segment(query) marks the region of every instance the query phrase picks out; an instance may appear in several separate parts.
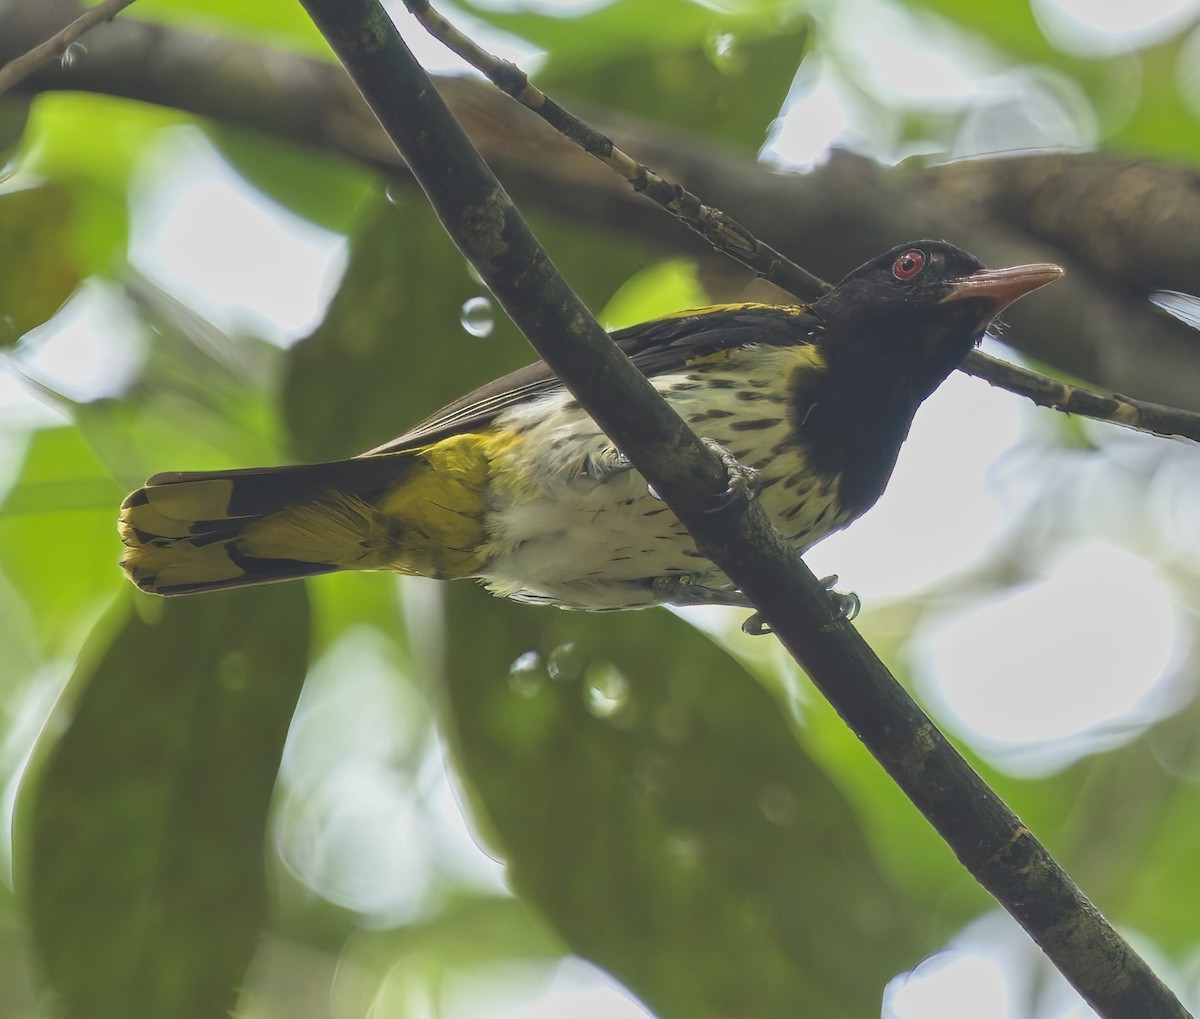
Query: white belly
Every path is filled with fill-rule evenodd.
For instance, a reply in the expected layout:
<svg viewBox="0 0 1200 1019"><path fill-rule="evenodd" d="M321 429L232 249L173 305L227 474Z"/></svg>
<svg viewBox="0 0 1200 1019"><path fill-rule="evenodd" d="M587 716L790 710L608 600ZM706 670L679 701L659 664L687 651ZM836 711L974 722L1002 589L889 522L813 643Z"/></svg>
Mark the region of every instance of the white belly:
<svg viewBox="0 0 1200 1019"><path fill-rule="evenodd" d="M511 459L493 464L496 499L488 520L487 564L480 575L494 593L527 601L550 602L570 608L601 610L645 606L663 601L661 579L674 578L707 588L728 589L731 582L707 559L699 554L686 530L667 506L652 495L641 475L632 468L605 475L593 465L614 460L613 445L567 393L556 393L509 410L495 424L523 433ZM796 359L793 347L770 388L761 388L750 400L736 395L745 389L694 390L686 369L677 375L655 378L654 383L699 435L717 440L744 465L760 470L764 486L759 497L770 516L798 553L849 521L834 511L835 480L805 478L802 452L789 438L784 377ZM539 450L534 477L520 447ZM723 377L710 369L704 380Z"/></svg>

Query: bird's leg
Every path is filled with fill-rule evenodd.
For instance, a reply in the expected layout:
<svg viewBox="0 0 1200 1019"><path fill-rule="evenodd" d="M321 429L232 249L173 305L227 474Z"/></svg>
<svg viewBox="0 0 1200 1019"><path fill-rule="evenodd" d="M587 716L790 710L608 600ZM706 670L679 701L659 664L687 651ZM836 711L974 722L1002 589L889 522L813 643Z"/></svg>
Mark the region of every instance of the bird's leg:
<svg viewBox="0 0 1200 1019"><path fill-rule="evenodd" d="M821 579L820 584L828 592L834 614L835 621L852 621L861 611L861 600L857 594L839 592L833 589L838 580L837 575L831 575ZM756 636L768 634L772 632L763 619L760 613L756 611L743 622L741 629L749 635Z"/></svg>

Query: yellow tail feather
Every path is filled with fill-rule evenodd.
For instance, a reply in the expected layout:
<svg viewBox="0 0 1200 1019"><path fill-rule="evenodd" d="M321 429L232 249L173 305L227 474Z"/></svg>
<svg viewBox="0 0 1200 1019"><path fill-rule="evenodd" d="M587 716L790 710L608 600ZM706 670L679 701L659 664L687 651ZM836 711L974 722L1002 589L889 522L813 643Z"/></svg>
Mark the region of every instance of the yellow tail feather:
<svg viewBox="0 0 1200 1019"><path fill-rule="evenodd" d="M145 592L170 595L273 582L344 569L386 570L444 578L472 575L481 564L490 444L484 436L462 434L422 448L323 464L220 472L158 475L124 501L118 529L126 548L120 562L133 582Z"/></svg>

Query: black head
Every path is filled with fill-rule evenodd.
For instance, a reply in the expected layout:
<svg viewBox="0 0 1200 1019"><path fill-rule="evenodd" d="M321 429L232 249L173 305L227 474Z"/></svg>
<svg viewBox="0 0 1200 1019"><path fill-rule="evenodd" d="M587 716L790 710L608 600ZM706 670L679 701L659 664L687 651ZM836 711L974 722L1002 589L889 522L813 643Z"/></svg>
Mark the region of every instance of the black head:
<svg viewBox="0 0 1200 1019"><path fill-rule="evenodd" d="M872 505L883 491L919 404L937 388L975 345L993 318L1011 302L1062 275L1060 267L1043 264L996 270L984 269L976 258L952 245L934 241L916 241L896 247L856 269L810 307L823 322L815 336L825 371L797 371L791 381L794 424L813 471L839 477L838 502L851 519Z"/></svg>
<svg viewBox="0 0 1200 1019"><path fill-rule="evenodd" d="M950 244L924 239L900 245L857 268L812 306L825 323L825 345L829 358L858 362L859 369L889 376L919 401L935 389L981 338L993 318L1016 299L1060 277L1064 271L1056 265L1036 264L996 270L985 269L974 256Z"/></svg>

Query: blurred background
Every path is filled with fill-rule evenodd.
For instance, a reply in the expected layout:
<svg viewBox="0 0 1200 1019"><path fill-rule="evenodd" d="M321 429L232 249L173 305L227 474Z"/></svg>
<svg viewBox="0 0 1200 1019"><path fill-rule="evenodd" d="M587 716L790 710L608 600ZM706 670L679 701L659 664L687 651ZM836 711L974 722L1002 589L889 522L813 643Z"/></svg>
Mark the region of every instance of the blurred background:
<svg viewBox="0 0 1200 1019"><path fill-rule="evenodd" d="M582 615L501 603L471 586L363 574L167 603L138 594L120 577L115 517L121 497L153 473L344 457L381 443L461 393L532 356L362 116L346 110L329 51L296 2L140 0L0 101L0 249L0 805L0 1014L350 1019L796 1015L1064 1019L1092 1014L948 851L771 639L744 637L737 610ZM1200 291L1200 245L1167 187L1142 187L1142 169L1194 185L1200 158L1200 2L1045 0L967 6L938 0L491 1L440 5L455 24L782 249L829 279L911 236L942 236L992 261L1063 260L1071 279L1023 302L985 350L1150 400L1197 400L1200 336L1149 301L1155 290ZM1194 446L1057 414L957 373L923 406L887 493L865 519L805 557L864 600L858 627L957 745L1181 997L1200 1005L1200 759L1195 638L1200 591L1200 462ZM709 301L764 297L758 285L514 115L393 4L388 9L519 200L565 275L610 328ZM2 0L0 38L8 60L70 20L74 6L54 0ZM1086 198L1099 169L1117 167L1145 201L1126 240ZM1174 276L1136 248L1194 245ZM1051 165L1067 184L1022 178Z"/></svg>

